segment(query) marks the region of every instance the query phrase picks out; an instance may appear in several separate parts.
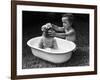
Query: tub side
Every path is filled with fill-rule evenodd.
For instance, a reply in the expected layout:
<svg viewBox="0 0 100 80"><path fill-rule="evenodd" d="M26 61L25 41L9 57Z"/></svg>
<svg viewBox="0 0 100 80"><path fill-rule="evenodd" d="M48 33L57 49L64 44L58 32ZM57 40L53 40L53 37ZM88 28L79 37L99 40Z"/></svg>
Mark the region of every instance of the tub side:
<svg viewBox="0 0 100 80"><path fill-rule="evenodd" d="M54 63L62 63L67 61L71 58L72 54L72 52L68 52L67 54L61 54L57 55L55 54L51 55L53 54L48 54L47 52L41 51L37 49L33 48L31 48L32 52L33 55L47 61Z"/></svg>
<svg viewBox="0 0 100 80"><path fill-rule="evenodd" d="M58 49L43 49L39 48L37 43L39 43L42 37L40 36L41 37L37 37L30 39L27 43L27 45L32 48L34 48L47 53L52 54L64 54L70 52L74 50L76 46L75 43L74 43L70 41L65 40L58 38L55 37L56 40L58 45Z"/></svg>

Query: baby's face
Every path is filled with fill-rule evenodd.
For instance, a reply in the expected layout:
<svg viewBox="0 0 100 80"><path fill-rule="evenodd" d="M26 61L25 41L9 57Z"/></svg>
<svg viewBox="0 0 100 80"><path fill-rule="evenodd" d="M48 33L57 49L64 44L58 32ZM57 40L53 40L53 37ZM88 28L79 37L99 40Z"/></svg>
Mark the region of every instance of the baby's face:
<svg viewBox="0 0 100 80"><path fill-rule="evenodd" d="M46 31L49 33L53 31L55 31L51 28L50 28Z"/></svg>
<svg viewBox="0 0 100 80"><path fill-rule="evenodd" d="M71 27L71 22L70 22L68 17L62 17L63 27L68 28L70 25Z"/></svg>
<svg viewBox="0 0 100 80"><path fill-rule="evenodd" d="M50 37L48 38L52 37L52 38L54 37L49 35L51 34L48 33L52 33L54 30L52 28L48 28L50 29L47 29L45 33L46 33L46 37Z"/></svg>

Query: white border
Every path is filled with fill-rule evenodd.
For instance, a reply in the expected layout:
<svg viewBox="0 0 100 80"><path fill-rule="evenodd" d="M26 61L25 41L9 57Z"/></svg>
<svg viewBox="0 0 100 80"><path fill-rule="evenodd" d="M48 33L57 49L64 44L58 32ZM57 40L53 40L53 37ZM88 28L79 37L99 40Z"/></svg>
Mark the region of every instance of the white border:
<svg viewBox="0 0 100 80"><path fill-rule="evenodd" d="M17 75L29 75L40 74L55 73L65 73L74 72L78 72L82 71L80 72L89 71L94 71L94 10L92 9L86 9L70 8L65 8L51 7L35 6L18 5L17 5ZM36 69L22 69L22 10L31 11L35 11L50 12L59 12L59 10L61 14L61 12L63 13L67 13L65 12L70 13L76 13L89 14L90 16L90 20L89 18L90 27L89 25L90 29L90 34L89 32L90 36L89 38L90 42L89 40L90 44L89 42L90 46L89 44L90 47L90 51L89 49L90 52L89 55L90 53L89 60L90 58L89 62L90 60L90 66L71 67L67 67L66 69L66 67L62 68L48 68L38 69L40 68Z"/></svg>

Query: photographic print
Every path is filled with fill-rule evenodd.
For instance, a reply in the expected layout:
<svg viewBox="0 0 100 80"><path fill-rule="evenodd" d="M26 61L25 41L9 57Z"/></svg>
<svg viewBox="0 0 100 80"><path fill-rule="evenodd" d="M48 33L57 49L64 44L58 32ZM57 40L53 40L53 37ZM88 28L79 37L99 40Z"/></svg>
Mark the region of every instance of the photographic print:
<svg viewBox="0 0 100 80"><path fill-rule="evenodd" d="M22 62L23 62L23 64L22 67L23 69L28 69L28 68L49 68L49 67L68 67L68 66L89 66L89 14L74 14L74 13L61 13L59 12L59 13L54 13L54 12L35 12L35 11L23 11L22 14L23 15L23 35L22 35L22 38L23 38L23 55L22 55ZM63 28L62 16L63 14L66 14L66 17L67 17L67 14L70 15L70 14L73 15L74 18L74 20L73 20L73 26L70 26L71 28L74 28L75 31L75 33L73 33L73 34L71 33L67 35L72 38L72 35L73 35L73 37L75 37L74 35L76 35L77 38L76 38L77 41L76 41L76 44L74 44L72 46L75 46L75 47L72 47L72 51L73 51L73 53L71 59L69 61L65 60L65 62L62 61L62 62L58 62L58 63L60 63L60 64L54 64L54 63L57 63L57 62L55 62L56 61L56 58L55 60L54 63L47 62L49 60L47 59L47 61L45 61L36 57L33 55L35 52L33 52L33 54L32 53L30 48L31 47L30 44L33 44L30 41L29 44L27 45L27 41L30 40L31 38L34 38L34 37L39 37L39 36L42 36L42 38L44 38L44 34L43 34L43 31L41 30L41 27L43 27L43 25L47 25L48 26L48 24L51 24L51 25L53 24L57 26L61 26L61 28ZM51 53L50 55L58 57L56 56L57 55L56 53L59 51L58 49L60 48L57 49L54 49L54 51L58 50L57 52L55 52L56 55L54 55L54 52ZM59 31L60 32L56 31L56 34L59 33L61 35L62 33L65 33L64 30L63 31ZM61 51L57 54L61 56L61 54L65 56L63 52L63 50ZM62 43L62 45L58 45L58 46L62 46L64 48L66 46L64 45L65 43L63 44L63 42L61 42ZM66 43L69 47L68 48L70 47L71 44L70 43ZM40 42L34 42L38 44L38 48L40 43ZM77 48L75 52L73 50L76 47L77 44ZM60 60L61 58L58 59L57 61ZM64 39L64 38L61 37L61 39ZM47 55L49 52L46 53ZM39 52L39 55L41 52ZM70 34L72 34L71 36ZM45 44L45 42L43 42ZM46 48L44 48L45 50ZM49 57L49 55L47 57ZM51 38L48 38L51 39ZM40 48L43 49L43 48ZM67 56L66 59L67 59ZM49 37L47 36L47 37ZM65 36L65 37L67 37ZM46 39L48 39L46 38ZM56 39L56 40L58 40ZM45 52L44 53L45 54ZM44 57L46 57L44 56ZM45 59L43 58L43 59ZM66 27L66 26L65 26ZM81 28L80 28L81 27ZM69 28L68 28L69 29ZM61 34L60 33L61 33ZM64 34L65 35L65 34ZM62 35L63 36L63 35ZM59 37L59 36L58 36ZM65 39L66 40L66 39ZM73 41L73 40L72 40ZM52 44L52 43L51 43ZM34 44L35 45L35 44ZM68 44L69 44L69 45ZM29 45L29 46L28 46ZM35 47L35 46L34 46ZM67 48L67 47L66 47ZM66 49L67 50L67 49ZM67 51L66 51L67 52ZM60 53L61 52L61 53ZM38 55L37 56L38 56Z"/></svg>
<svg viewBox="0 0 100 80"><path fill-rule="evenodd" d="M96 74L97 72L97 60L96 62L97 54L97 27L96 23L98 22L96 21L97 15L97 10L96 6L90 5L81 5L53 3L34 2L16 1L12 1L12 80L13 78L20 79L25 78L53 77L64 76L79 75L83 75Z"/></svg>

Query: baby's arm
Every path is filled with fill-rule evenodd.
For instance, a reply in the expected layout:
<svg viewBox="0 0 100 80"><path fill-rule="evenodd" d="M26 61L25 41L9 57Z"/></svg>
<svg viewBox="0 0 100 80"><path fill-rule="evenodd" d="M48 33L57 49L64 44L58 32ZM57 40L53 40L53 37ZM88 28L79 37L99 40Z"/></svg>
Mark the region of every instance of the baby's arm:
<svg viewBox="0 0 100 80"><path fill-rule="evenodd" d="M68 31L66 30L65 29L66 36L70 35L75 34L75 30L73 29L72 29Z"/></svg>
<svg viewBox="0 0 100 80"><path fill-rule="evenodd" d="M65 39L67 35L65 34L67 33L55 33L55 37L59 37L60 38Z"/></svg>
<svg viewBox="0 0 100 80"><path fill-rule="evenodd" d="M65 33L57 33L56 31L55 36L56 37L58 37L64 39L68 36L75 35L75 31L76 30L72 29L68 31L65 31Z"/></svg>
<svg viewBox="0 0 100 80"><path fill-rule="evenodd" d="M43 39L41 39L39 44L39 48L45 49L44 48L43 43Z"/></svg>
<svg viewBox="0 0 100 80"><path fill-rule="evenodd" d="M60 27L54 24L52 24L52 26L55 31L59 31L63 32L64 30L64 28L62 27Z"/></svg>

